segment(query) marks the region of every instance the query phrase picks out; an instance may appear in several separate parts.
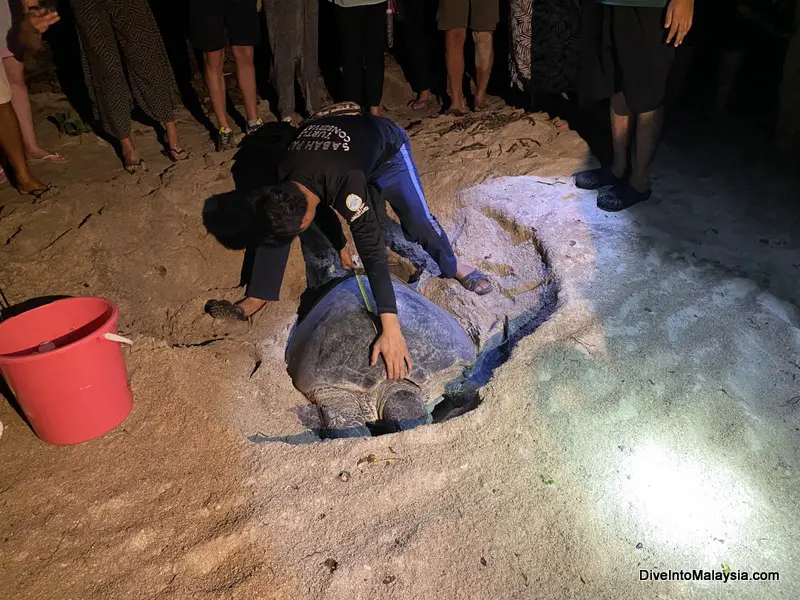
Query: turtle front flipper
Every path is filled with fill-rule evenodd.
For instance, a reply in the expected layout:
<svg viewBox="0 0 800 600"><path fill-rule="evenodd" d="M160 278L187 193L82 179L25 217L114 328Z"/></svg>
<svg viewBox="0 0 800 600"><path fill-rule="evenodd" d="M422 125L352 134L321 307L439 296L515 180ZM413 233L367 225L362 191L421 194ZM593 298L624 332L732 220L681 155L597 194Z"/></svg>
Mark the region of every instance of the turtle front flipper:
<svg viewBox="0 0 800 600"><path fill-rule="evenodd" d="M325 388L312 391L310 395L313 402L319 406L322 417L324 429L321 437L332 439L358 437L369 437L371 434L361 410L358 394L350 391L338 388Z"/></svg>
<svg viewBox="0 0 800 600"><path fill-rule="evenodd" d="M429 414L421 397L419 389L409 384L397 384L387 383L380 392L378 400L378 415L388 433L408 430L429 423Z"/></svg>

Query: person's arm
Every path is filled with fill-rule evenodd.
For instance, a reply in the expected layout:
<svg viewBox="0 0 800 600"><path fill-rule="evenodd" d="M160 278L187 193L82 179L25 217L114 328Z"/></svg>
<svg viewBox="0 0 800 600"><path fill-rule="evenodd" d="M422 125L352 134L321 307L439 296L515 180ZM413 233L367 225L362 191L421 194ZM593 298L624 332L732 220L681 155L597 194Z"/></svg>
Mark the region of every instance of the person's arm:
<svg viewBox="0 0 800 600"><path fill-rule="evenodd" d="M376 303L382 326L381 334L374 345L370 364L375 364L379 356L383 356L387 370L387 376L391 379L402 379L405 375L406 366L411 372L412 366L410 356L398 321L395 296L388 267L388 257L376 211L370 202L366 179L363 173L355 171L348 174L343 180L333 206L348 222L356 248L365 267Z"/></svg>
<svg viewBox="0 0 800 600"><path fill-rule="evenodd" d="M346 247L346 239L340 222L335 212L326 205L321 204L317 209L314 221L317 226L322 232L339 254L343 269L352 270L354 265L352 256Z"/></svg>

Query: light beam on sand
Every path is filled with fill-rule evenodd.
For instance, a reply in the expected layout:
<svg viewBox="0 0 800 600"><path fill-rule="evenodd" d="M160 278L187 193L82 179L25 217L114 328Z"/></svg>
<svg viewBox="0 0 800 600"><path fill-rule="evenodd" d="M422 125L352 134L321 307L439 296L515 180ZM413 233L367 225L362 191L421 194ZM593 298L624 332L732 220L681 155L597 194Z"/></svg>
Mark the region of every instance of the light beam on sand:
<svg viewBox="0 0 800 600"><path fill-rule="evenodd" d="M691 548L704 554L715 553L725 547L730 547L741 535L744 524L751 513L751 498L746 488L729 472L720 465L676 453L649 441L634 451L627 459L622 478L623 499L662 541L687 549Z"/></svg>

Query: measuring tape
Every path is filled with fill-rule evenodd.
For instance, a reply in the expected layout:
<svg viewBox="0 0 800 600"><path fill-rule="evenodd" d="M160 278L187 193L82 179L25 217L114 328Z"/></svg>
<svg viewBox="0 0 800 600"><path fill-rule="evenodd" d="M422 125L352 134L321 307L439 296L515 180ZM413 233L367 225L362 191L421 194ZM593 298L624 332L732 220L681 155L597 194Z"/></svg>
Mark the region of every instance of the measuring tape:
<svg viewBox="0 0 800 600"><path fill-rule="evenodd" d="M363 300L366 308L369 313L375 314L370 300L367 294L358 271L358 269L364 268L358 255L353 255L354 271L355 277ZM371 317L370 320L376 333L378 332L377 326Z"/></svg>

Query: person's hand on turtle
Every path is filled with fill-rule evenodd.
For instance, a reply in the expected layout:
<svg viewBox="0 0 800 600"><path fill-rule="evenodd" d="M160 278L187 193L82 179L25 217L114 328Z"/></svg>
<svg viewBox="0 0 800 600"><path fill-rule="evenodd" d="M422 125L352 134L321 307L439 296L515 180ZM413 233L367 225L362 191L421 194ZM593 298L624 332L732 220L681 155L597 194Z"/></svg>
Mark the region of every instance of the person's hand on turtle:
<svg viewBox="0 0 800 600"><path fill-rule="evenodd" d="M407 368L410 375L412 368L412 361L396 314L385 313L380 315L382 326L382 332L374 344L370 364L374 366L381 355L386 365L388 380L400 380L405 378Z"/></svg>
<svg viewBox="0 0 800 600"><path fill-rule="evenodd" d="M672 44L676 47L680 46L692 26L694 6L694 0L670 0L667 9L664 27L668 32L666 39L667 44Z"/></svg>
<svg viewBox="0 0 800 600"><path fill-rule="evenodd" d="M355 265L352 254L347 247L345 247L339 251L339 254L342 268L345 270L353 270Z"/></svg>

